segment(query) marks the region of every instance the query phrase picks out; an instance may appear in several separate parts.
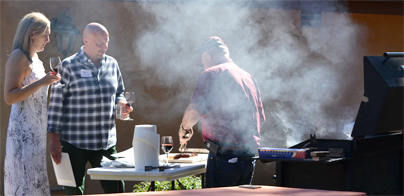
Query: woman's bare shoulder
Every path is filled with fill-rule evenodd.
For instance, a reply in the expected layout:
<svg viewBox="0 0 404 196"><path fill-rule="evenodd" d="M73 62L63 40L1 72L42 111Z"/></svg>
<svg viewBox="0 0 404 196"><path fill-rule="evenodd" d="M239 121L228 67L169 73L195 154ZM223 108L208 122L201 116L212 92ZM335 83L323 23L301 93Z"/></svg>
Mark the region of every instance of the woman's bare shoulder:
<svg viewBox="0 0 404 196"><path fill-rule="evenodd" d="M17 50L12 51L9 56L6 64L9 64L13 66L17 66L21 65L25 67L25 66L29 66L31 63L29 59L27 57L23 52L23 51L19 49L15 49Z"/></svg>
<svg viewBox="0 0 404 196"><path fill-rule="evenodd" d="M25 76L30 73L32 69L31 65L32 63L31 62L23 52L23 51L19 49L15 49L17 50L12 51L9 56L6 63L6 70L13 72L17 71L18 72L23 72L24 77Z"/></svg>
<svg viewBox="0 0 404 196"><path fill-rule="evenodd" d="M28 59L24 53L21 49L16 49L14 50L10 53L10 54L8 58L11 59L16 58L20 58L28 60Z"/></svg>

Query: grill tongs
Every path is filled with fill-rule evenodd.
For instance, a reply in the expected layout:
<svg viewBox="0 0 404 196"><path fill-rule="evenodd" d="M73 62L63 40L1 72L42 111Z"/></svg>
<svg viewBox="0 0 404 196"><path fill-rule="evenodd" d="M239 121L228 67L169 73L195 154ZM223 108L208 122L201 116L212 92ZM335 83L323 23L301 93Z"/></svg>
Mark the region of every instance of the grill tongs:
<svg viewBox="0 0 404 196"><path fill-rule="evenodd" d="M186 147L187 143L183 143L183 145L182 143L179 149L180 152L183 153ZM183 137L184 138L189 138L190 132L191 131L186 131L186 132Z"/></svg>

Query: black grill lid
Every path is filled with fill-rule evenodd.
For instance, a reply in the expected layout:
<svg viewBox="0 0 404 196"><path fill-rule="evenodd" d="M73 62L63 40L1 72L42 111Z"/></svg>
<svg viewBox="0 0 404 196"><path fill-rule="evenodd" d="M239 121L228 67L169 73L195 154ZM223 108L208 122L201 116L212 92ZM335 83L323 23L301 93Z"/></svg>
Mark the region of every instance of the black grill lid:
<svg viewBox="0 0 404 196"><path fill-rule="evenodd" d="M364 56L364 96L368 98L367 102L362 101L356 118L354 127L351 136L353 137L378 134L397 131L401 131L404 129L403 114L404 108L403 104L404 68L404 52L396 52L392 53L385 53L384 57L380 56Z"/></svg>

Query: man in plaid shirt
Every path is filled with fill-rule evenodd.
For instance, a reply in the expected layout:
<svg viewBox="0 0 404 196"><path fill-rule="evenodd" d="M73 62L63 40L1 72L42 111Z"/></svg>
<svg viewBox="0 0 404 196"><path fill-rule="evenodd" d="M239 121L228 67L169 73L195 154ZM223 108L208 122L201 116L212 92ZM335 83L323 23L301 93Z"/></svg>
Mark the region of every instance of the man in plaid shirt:
<svg viewBox="0 0 404 196"><path fill-rule="evenodd" d="M104 54L108 48L109 34L106 28L102 25L98 23L90 23L85 28L83 34L84 47L83 45L79 52L65 59L62 64L62 68L60 72L62 86L52 86L48 114L48 131L51 135L50 152L54 161L58 164L61 162L61 152L67 152L70 157L77 187L65 187L65 191L67 195L83 194L84 190L85 168L88 161L94 167L100 167L103 156L113 159L110 155L116 152L115 144L116 145L115 104L126 104L126 100L123 95L124 91L124 85L122 76L116 60ZM101 185L106 193L117 192L118 188L115 181L101 181ZM133 109L126 105L123 116L126 118ZM124 190L122 181L122 190Z"/></svg>

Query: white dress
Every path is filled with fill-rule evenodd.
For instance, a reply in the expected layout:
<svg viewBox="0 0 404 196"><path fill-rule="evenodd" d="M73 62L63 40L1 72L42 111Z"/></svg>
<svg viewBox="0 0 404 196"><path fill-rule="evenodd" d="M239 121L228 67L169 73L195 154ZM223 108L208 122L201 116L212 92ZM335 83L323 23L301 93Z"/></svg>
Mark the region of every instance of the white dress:
<svg viewBox="0 0 404 196"><path fill-rule="evenodd" d="M12 104L7 133L6 150L4 169L4 189L5 195L16 195L43 196L50 195L50 191L47 173L46 159L47 123L47 98L48 86L44 86L24 100L20 102ZM36 58L32 64L33 68L31 73L21 81L23 87L38 80L46 75L42 62Z"/></svg>

